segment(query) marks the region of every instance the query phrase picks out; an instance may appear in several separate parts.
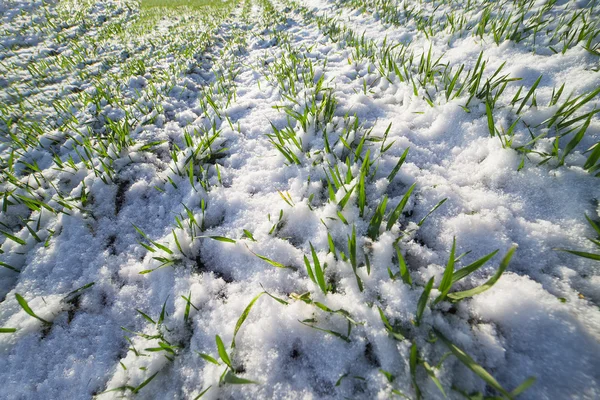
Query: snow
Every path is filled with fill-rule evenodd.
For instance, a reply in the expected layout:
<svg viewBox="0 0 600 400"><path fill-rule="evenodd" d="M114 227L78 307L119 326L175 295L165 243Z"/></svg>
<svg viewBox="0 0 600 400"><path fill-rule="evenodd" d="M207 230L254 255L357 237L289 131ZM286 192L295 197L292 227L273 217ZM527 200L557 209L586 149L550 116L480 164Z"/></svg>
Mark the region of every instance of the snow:
<svg viewBox="0 0 600 400"><path fill-rule="evenodd" d="M584 217L600 218L600 184L584 167L588 149L600 139L600 119L593 115L585 136L562 165L532 151L524 161L516 149L547 128L537 127L554 114L568 94L579 95L600 87L597 57L578 45L555 55L542 40L494 43L492 36L459 35L444 30L429 38L413 22L397 25L385 21L376 1L273 1L274 17L265 12L271 2L225 3L223 10L210 15L197 10L143 11L136 2L117 0L7 1L0 4L1 44L0 116L0 197L34 195L62 214L43 208L35 212L16 200L0 213L0 227L26 244L0 234L0 261L21 271L0 268L0 328L16 328L15 333L0 333L1 396L7 399L136 397L131 389L101 393L121 386L137 387L156 374L136 395L148 399L194 398L210 386L203 398L306 398L392 398L392 389L416 398L409 361L413 342L421 358L434 367L449 350L439 341L430 340L434 328L478 362L510 392L532 375L538 380L519 399L600 398L600 282L598 262L555 250L561 248L598 252L586 238L596 236ZM485 102L475 98L465 113L466 95L446 101L442 90L429 106L422 86L414 96L412 83L382 79L373 60L355 56L353 47L327 33L316 19L328 16L382 48L383 41L407 44L417 59L431 48L433 60L472 70L482 50L487 78L506 61L501 73L523 80L509 83L494 113L495 126L508 129L516 117L510 100L523 84L525 93L542 74L536 94L538 107L525 107L511 148L489 134ZM332 121L310 119L307 130L291 121L303 147L294 151L301 164L290 164L266 136L288 125L289 116L276 106L287 105L301 114L314 89L297 80L299 105L285 97L272 71L293 50L314 64L314 80L331 89L337 102ZM453 291L470 289L487 281L511 246L518 246L506 272L490 290L455 304L445 301L424 309L420 327L413 324L424 284L434 276L430 306L437 295L455 237L458 269L498 249L499 253L489 263L453 287ZM327 179L333 179L329 165L346 177L346 157L355 158L338 139L357 117L361 125L346 140L354 146L369 129L371 137L383 137L391 123L384 154L380 142L366 142L377 169L366 187L367 218L359 214L357 186L338 217L344 188L329 202ZM452 355L435 372L449 398L463 398L452 386L469 393L498 394ZM259 384L237 385L219 382L226 365L207 362L198 352L219 359L214 336L221 336L238 375ZM327 295L307 275L304 257L312 264L311 245L335 290ZM130 145L102 147L102 138L119 136L108 120L129 123ZM386 216L376 241L368 237L370 217L383 197L388 196ZM424 398L444 398L420 362L415 376ZM25 137L24 127L6 121L16 117L42 130L22 150L8 134ZM188 159L217 130L221 135L197 155L216 159L195 165L193 185L187 175ZM386 230L387 217L412 184L417 184L397 224ZM361 293L349 257L348 240L356 226L358 274L365 288ZM394 340L380 319L379 306L392 325L399 324L408 340ZM556 14L592 7L585 1L564 1L552 8ZM398 244L414 284L388 276L399 271ZM263 291L236 335L236 349L230 349L237 321L253 298ZM553 151L552 136L538 140L533 149L540 153ZM387 178L406 148L411 148L404 164L391 183ZM352 177L345 190L358 184L362 159L349 167ZM346 336L350 324L349 342L300 323L315 319L314 326ZM35 313L51 325L29 316L14 294L22 295ZM313 302L346 311L357 324L352 324L340 313L327 313ZM479 3L463 15L475 25L483 9ZM34 75L26 66L42 66L50 62L46 77ZM562 83L565 91L558 105L546 106ZM459 9L460 2L446 2L435 15ZM53 106L71 98L70 115ZM576 116L599 107L597 95ZM173 351L159 350L159 329ZM221 85L235 86L236 95L227 100ZM419 227L418 223L442 199L448 199ZM166 312L162 326L150 323L140 312L157 322L164 306ZM324 127L334 148L325 154ZM74 300L67 295L91 282ZM336 245L336 256L329 251L328 233ZM158 257L176 261L163 268ZM217 103L217 110L206 100L208 92ZM395 378L391 383L379 370L390 372ZM432 13L432 4L414 4ZM289 268L277 268L258 255ZM297 299L309 291L311 302ZM235 239L234 244L208 236ZM545 5L537 1L531 14ZM36 229L39 240L23 224ZM190 213L197 224L192 234ZM102 163L115 169L109 175Z"/></svg>

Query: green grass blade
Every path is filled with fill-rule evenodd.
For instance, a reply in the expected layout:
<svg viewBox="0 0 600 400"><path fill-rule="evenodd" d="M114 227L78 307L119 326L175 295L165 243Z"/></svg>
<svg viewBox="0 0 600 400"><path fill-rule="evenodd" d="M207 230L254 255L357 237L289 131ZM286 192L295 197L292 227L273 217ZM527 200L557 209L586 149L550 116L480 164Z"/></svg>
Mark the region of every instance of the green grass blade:
<svg viewBox="0 0 600 400"><path fill-rule="evenodd" d="M213 240L229 243L236 243L236 240L222 236L218 236L214 235L212 236L199 236L197 237L204 238L209 238Z"/></svg>
<svg viewBox="0 0 600 400"><path fill-rule="evenodd" d="M588 222L590 225L596 232L598 236L599 239L600 237L600 225L599 225L595 222L586 214L585 213L585 217ZM600 149L600 146L599 147Z"/></svg>
<svg viewBox="0 0 600 400"><path fill-rule="evenodd" d="M11 240L21 245L25 245L27 244L26 241L11 234L2 230L0 230L0 233L4 235L6 238Z"/></svg>
<svg viewBox="0 0 600 400"><path fill-rule="evenodd" d="M405 336L391 325L382 310L379 306L377 306L380 317L386 329L391 336L395 339L399 341L405 340L406 338Z"/></svg>
<svg viewBox="0 0 600 400"><path fill-rule="evenodd" d="M588 157L585 164L584 163L584 168L585 170L589 170L593 168L600 159L600 141L590 148L591 150L593 147L593 150Z"/></svg>
<svg viewBox="0 0 600 400"><path fill-rule="evenodd" d="M433 286L434 282L433 276L427 283L420 297L417 305L417 309L415 323L416 326L419 326L421 319L429 298L430 292Z"/></svg>
<svg viewBox="0 0 600 400"><path fill-rule="evenodd" d="M197 396L193 399L195 400L199 400L202 396L203 397L204 393L205 395L207 391L211 389L212 385L210 386L204 390Z"/></svg>
<svg viewBox="0 0 600 400"><path fill-rule="evenodd" d="M317 282L314 275L309 261L307 256L305 254L304 257L304 261L307 271L309 277L314 283L318 283Z"/></svg>
<svg viewBox="0 0 600 400"><path fill-rule="evenodd" d="M167 247L155 241L151 241L153 245L171 255L173 254L173 251L171 250Z"/></svg>
<svg viewBox="0 0 600 400"><path fill-rule="evenodd" d="M438 289L441 293L436 299L433 304L436 304L441 301L445 299L452 286L453 281L452 279L454 272L455 255L456 243L456 239L454 236L453 243L448 262L446 267L444 273L442 280Z"/></svg>
<svg viewBox="0 0 600 400"><path fill-rule="evenodd" d="M594 260L599 261L600 261L600 254L591 253L578 251L566 249L558 248L554 250L560 251L567 252L577 256Z"/></svg>
<svg viewBox="0 0 600 400"><path fill-rule="evenodd" d="M412 285L412 279L408 270L408 268L404 258L399 247L395 245L396 252L399 264L399 268L401 277L404 283L409 284L407 285Z"/></svg>
<svg viewBox="0 0 600 400"><path fill-rule="evenodd" d="M216 365L220 365L220 364L216 359L209 355L204 353L197 352L198 355L205 360Z"/></svg>
<svg viewBox="0 0 600 400"><path fill-rule="evenodd" d="M526 104L526 103L531 96L533 94L541 80L543 75L540 75L526 95L517 111L517 114L519 114L523 108Z"/></svg>
<svg viewBox="0 0 600 400"><path fill-rule="evenodd" d="M522 393L530 387L535 383L536 379L535 377L529 377L520 385L512 391L511 392L512 397L516 397Z"/></svg>
<svg viewBox="0 0 600 400"><path fill-rule="evenodd" d="M492 113L492 109L490 103L487 101L485 102L487 119L488 129L491 137L495 137L495 128L494 121Z"/></svg>
<svg viewBox="0 0 600 400"><path fill-rule="evenodd" d="M135 310L145 319L154 325L156 325L156 322L149 316L143 312L138 309Z"/></svg>
<svg viewBox="0 0 600 400"><path fill-rule="evenodd" d="M495 251L483 257L461 269L455 272L452 277L452 282L453 284L479 269L481 267L497 254L499 250L495 250Z"/></svg>
<svg viewBox="0 0 600 400"><path fill-rule="evenodd" d="M388 199L385 195L380 203L370 221L368 231L368 235L372 240L376 240L379 235L379 230L383 219L387 204Z"/></svg>
<svg viewBox="0 0 600 400"><path fill-rule="evenodd" d="M35 314L26 301L20 294L16 293L15 296L19 304L26 313L31 316L39 320L45 324L51 325L51 322L45 320Z"/></svg>
<svg viewBox="0 0 600 400"><path fill-rule="evenodd" d="M314 272L316 280L323 293L327 294L327 286L324 275L324 271L321 267L317 254L311 242L309 242L310 247L314 265Z"/></svg>
<svg viewBox="0 0 600 400"><path fill-rule="evenodd" d="M435 372L433 368L425 361L423 361L422 364L426 371L429 376L446 399L448 397L447 396L441 384L441 383L435 374Z"/></svg>
<svg viewBox="0 0 600 400"><path fill-rule="evenodd" d="M422 226L426 219L434 212L443 204L447 201L447 198L444 198L439 202L421 219L417 225L420 227L421 226Z"/></svg>
<svg viewBox="0 0 600 400"><path fill-rule="evenodd" d="M249 231L245 229L243 231L245 236L252 241L256 242L256 240L253 236L253 234Z"/></svg>
<svg viewBox="0 0 600 400"><path fill-rule="evenodd" d="M341 209L339 210L343 210L348 201L349 201L350 197L356 186L355 184L345 195L342 199L338 204L338 207Z"/></svg>
<svg viewBox="0 0 600 400"><path fill-rule="evenodd" d="M13 271L17 273L20 273L21 271L14 267L8 264L1 261L0 262L0 266L8 269Z"/></svg>
<svg viewBox="0 0 600 400"><path fill-rule="evenodd" d="M454 301L458 301L465 298L474 296L483 292L491 288L500 278L503 273L506 269L513 255L516 250L516 247L512 247L507 253L501 262L499 267L497 271L487 282L482 285L466 291L456 292L448 294L448 297Z"/></svg>
<svg viewBox="0 0 600 400"><path fill-rule="evenodd" d="M238 377L229 371L228 371L224 377L223 380L224 383L235 384L259 384L258 382Z"/></svg>
<svg viewBox="0 0 600 400"><path fill-rule="evenodd" d="M218 352L218 353L223 362L229 367L233 369L230 359L227 353L224 345L222 340L218 334L215 338L217 346Z"/></svg>
<svg viewBox="0 0 600 400"><path fill-rule="evenodd" d="M235 327L231 345L231 349L235 348L235 339L238 332L244 322L248 316L252 308L255 303L265 292L261 292L251 300L251 301L245 309L238 319L238 320Z"/></svg>
<svg viewBox="0 0 600 400"><path fill-rule="evenodd" d="M562 156L560 160L560 165L563 165L566 157L570 154L583 138L587 129L591 122L591 115L581 127L579 131L574 135L565 148Z"/></svg>
<svg viewBox="0 0 600 400"><path fill-rule="evenodd" d="M472 371L482 379L489 385L507 397L512 399L512 395L505 390L490 373L487 372L482 366L478 364L467 354L461 349L448 340L446 337L434 328L434 331L436 335L464 365Z"/></svg>
<svg viewBox="0 0 600 400"><path fill-rule="evenodd" d="M411 348L409 363L412 384L415 391L415 395L417 400L421 399L422 397L420 389L417 383L416 376L416 370L418 363L418 351L417 346L415 342L413 342Z"/></svg>
<svg viewBox="0 0 600 400"><path fill-rule="evenodd" d="M264 261L275 267L284 269L287 268L291 268L272 260L265 256L263 256L254 252L248 248L248 249L251 253L259 258Z"/></svg>
<svg viewBox="0 0 600 400"><path fill-rule="evenodd" d="M390 183L392 181L401 168L406 158L410 148L406 148L396 165L388 176L387 179Z"/></svg>
<svg viewBox="0 0 600 400"><path fill-rule="evenodd" d="M395 223L396 223L404 209L409 198L417 183L414 183L408 190L392 213L388 217L388 222L385 230L390 230Z"/></svg>
<svg viewBox="0 0 600 400"><path fill-rule="evenodd" d="M135 394L139 393L139 391L152 381L160 371L158 371L152 375L147 379L143 382L137 387L133 389L133 393Z"/></svg>
<svg viewBox="0 0 600 400"><path fill-rule="evenodd" d="M349 343L351 342L351 341L348 336L341 334L341 333L326 329L321 328L313 325L311 323L307 323L307 321L314 322L311 320L307 320L303 321L298 321L302 324L309 327L329 334L339 338Z"/></svg>
<svg viewBox="0 0 600 400"><path fill-rule="evenodd" d="M329 232L327 233L328 239L328 244L330 253L332 253L337 260L337 255L336 251L335 244L332 237L330 233Z"/></svg>

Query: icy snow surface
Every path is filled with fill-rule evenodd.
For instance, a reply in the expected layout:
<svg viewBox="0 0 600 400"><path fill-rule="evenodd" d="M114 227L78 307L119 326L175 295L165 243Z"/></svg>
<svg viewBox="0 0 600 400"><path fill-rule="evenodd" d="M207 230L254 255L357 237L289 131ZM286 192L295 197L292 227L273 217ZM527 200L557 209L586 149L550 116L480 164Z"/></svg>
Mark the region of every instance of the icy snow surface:
<svg viewBox="0 0 600 400"><path fill-rule="evenodd" d="M319 0L227 3L217 11L141 11L136 1L24 1L10 0L0 3L0 130L1 180L0 327L17 329L0 335L0 399L81 399L98 398L193 399L210 386L203 399L269 398L292 399L353 398L444 398L426 369L433 371L448 398L463 398L461 393L501 394L465 366L436 335L441 335L464 351L510 392L532 375L537 381L518 398L545 399L600 398L600 263L555 249L564 248L594 253L594 231L584 216L599 219L600 180L584 168L589 149L600 139L599 115L590 116L586 134L560 165L560 157L573 133L560 142L559 156L544 160L554 147L553 128L540 127L568 97L589 93L599 88L598 56L579 45L551 52L546 33L495 43L489 29L481 36L475 34L485 1L462 13L463 2L404 2ZM499 132L514 123L520 102L509 104L522 85L521 100L542 74L533 105L530 97L520 114L511 146L489 133L485 99L474 97L465 111L468 93L446 100L445 91L431 83L418 87L394 73L382 78L377 57L358 55L347 33L377 48L403 43L414 54L413 68L418 71L421 58L467 72L475 68L482 50L486 80L505 62L500 74L523 79L509 82L497 102L493 117ZM518 246L505 273L491 289L456 303L435 302L455 237L456 270L498 249L490 262L453 286L452 293L485 284L512 246ZM412 17L395 24L385 18L382 4L442 17L448 13L465 18L468 29L461 35L436 27L420 29L428 20ZM302 114L318 83L335 97L334 114L326 125L309 116L306 130L290 116L296 111ZM541 1L527 2L526 18L588 12L594 1L558 1L550 12ZM301 141L294 164L275 147L274 132L289 125ZM227 365L217 351L216 334L224 341L235 376L257 383L235 384L220 380ZM312 246L332 290L326 294L308 274L304 256L315 271ZM276 75L293 54L308 59L287 82L278 82ZM367 177L365 211L360 213L359 180L367 149L373 163ZM374 239L369 236L371 218L385 195L388 200L384 219ZM420 322L416 323L417 305L429 278L435 282ZM388 219L412 184L416 185L396 223L387 230ZM400 277L397 246L405 260L412 283ZM393 327L407 338L397 341L385 327L379 308ZM251 300L264 291L241 326L235 325ZM580 116L600 106L597 95L574 114ZM356 278L350 258L353 226L356 232ZM387 179L407 147L406 160L391 182ZM417 369L411 372L411 345L418 349ZM39 319L28 314L15 295L22 296ZM548 105L563 82L564 91L558 104ZM448 199L421 224L428 212L443 199ZM301 76L310 72L315 78L311 86ZM518 11L510 1L497 8ZM286 97L295 83L298 98ZM534 151L525 154L516 148L526 145ZM598 11L590 12L591 21L600 21ZM362 152L354 153L365 134Z"/></svg>

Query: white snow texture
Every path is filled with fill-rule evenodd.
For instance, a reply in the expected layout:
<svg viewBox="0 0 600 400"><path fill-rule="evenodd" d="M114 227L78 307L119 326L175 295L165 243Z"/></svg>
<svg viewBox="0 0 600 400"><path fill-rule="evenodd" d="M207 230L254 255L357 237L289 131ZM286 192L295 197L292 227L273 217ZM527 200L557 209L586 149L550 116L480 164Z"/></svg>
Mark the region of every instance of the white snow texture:
<svg viewBox="0 0 600 400"><path fill-rule="evenodd" d="M479 395L542 399L600 399L600 262L556 249L596 253L594 223L600 216L600 180L585 162L600 139L599 98L596 94L559 125L547 124L570 95L581 100L600 87L597 36L567 45L547 31L573 32L587 22L599 29L599 5L591 1L488 1L278 0L223 2L204 8L146 8L128 0L5 0L0 3L0 233L0 366L0 399L86 399L93 398L194 399L205 390L202 399L279 399L462 398ZM490 289L456 302L439 290L455 239L454 272L499 249L489 262L452 286L449 294L478 287L493 277L510 248L517 247L504 273ZM467 79L485 62L479 90L495 78L509 79L492 106L496 135L490 135L488 107L500 84L487 97L469 93ZM522 38L507 33L496 41L491 26L479 27L487 12L494 21L523 16ZM483 379L450 350L453 343L489 373L507 393ZM382 62L386 46L398 58L405 54L406 71ZM411 186L415 187L394 222L387 223ZM518 396L510 393L530 376L537 380ZM431 277L434 285L419 316L419 302ZM385 198L383 221L373 228L373 217ZM464 69L453 91L447 86L462 64ZM263 292L244 319L240 317L253 298ZM216 336L221 338L230 361L217 349ZM406 159L399 170L392 172L407 148ZM570 148L583 123L585 134ZM563 25L580 12L572 28ZM234 384L238 377L255 383ZM315 275L324 267L323 282Z"/></svg>

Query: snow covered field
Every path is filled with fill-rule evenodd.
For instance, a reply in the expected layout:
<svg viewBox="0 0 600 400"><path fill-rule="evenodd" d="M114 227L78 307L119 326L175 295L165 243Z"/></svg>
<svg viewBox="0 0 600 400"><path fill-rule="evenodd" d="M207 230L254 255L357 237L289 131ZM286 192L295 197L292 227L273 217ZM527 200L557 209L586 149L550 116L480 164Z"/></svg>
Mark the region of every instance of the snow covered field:
<svg viewBox="0 0 600 400"><path fill-rule="evenodd" d="M448 398L599 399L600 393L600 7L594 0L414 1L388 0L248 0L221 2L175 0L3 0L0 7L0 399L198 399L327 399Z"/></svg>

